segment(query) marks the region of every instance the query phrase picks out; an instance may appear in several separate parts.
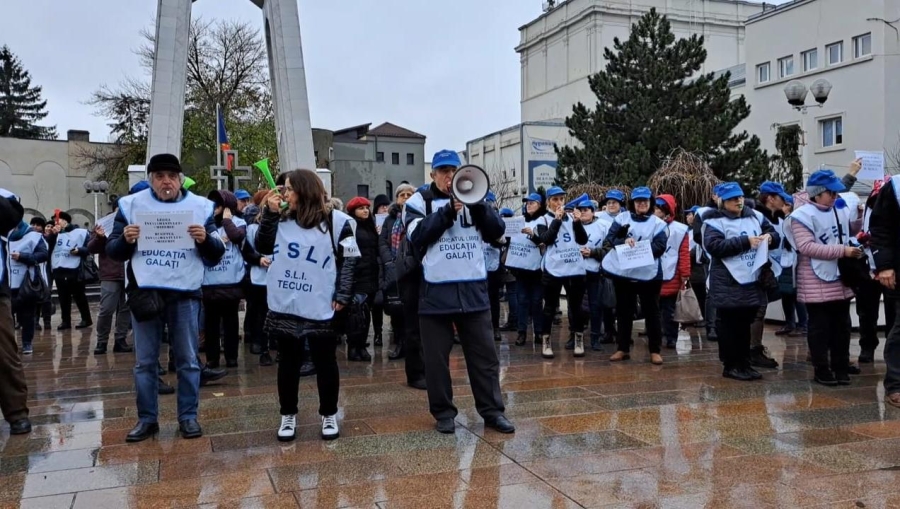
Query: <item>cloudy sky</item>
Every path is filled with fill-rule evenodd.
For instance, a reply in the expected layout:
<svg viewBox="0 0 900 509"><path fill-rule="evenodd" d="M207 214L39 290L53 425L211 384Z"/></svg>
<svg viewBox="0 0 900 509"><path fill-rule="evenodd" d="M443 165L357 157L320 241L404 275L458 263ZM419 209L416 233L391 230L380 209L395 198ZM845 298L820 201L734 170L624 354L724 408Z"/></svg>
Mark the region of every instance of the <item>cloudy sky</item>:
<svg viewBox="0 0 900 509"><path fill-rule="evenodd" d="M359 124L390 121L428 136L427 153L443 148L462 150L467 140L519 123L520 63L514 48L519 42L518 27L540 15L541 0L299 0L313 127L336 129ZM68 129L90 130L92 141L107 141L107 120L94 116L92 107L83 103L100 84L114 85L128 76L143 76L134 49L142 43L138 31L154 23L157 0L90 0L86 3L61 0L4 0L0 22L0 45L7 44L31 73L34 83L43 86L50 114L46 121L56 126L63 137ZM196 0L193 16L245 20L261 24L261 11L248 0ZM457 15L447 9L452 4Z"/></svg>

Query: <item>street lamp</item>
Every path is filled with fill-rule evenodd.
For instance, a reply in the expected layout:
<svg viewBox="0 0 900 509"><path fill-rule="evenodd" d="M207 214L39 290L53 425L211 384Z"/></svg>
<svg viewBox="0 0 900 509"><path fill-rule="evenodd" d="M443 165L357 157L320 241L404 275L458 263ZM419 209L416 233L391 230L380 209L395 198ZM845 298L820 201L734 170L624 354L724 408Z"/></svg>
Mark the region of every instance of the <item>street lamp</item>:
<svg viewBox="0 0 900 509"><path fill-rule="evenodd" d="M96 225L97 218L99 220L99 204L98 199L100 194L106 194L109 188L108 182L104 181L92 181L88 180L84 182L83 186L87 194L93 194L94 200L94 220Z"/></svg>
<svg viewBox="0 0 900 509"><path fill-rule="evenodd" d="M804 116L806 115L809 108L822 108L827 100L833 87L829 81L825 79L818 79L808 88L804 83L798 80L792 80L785 86L784 91L788 103L794 109L801 112ZM806 148L807 144L806 139L806 131L803 126L805 116L799 120L803 139L800 146L803 146L803 157L804 181L809 174L808 153ZM816 103L807 105L806 102L807 95L811 92Z"/></svg>

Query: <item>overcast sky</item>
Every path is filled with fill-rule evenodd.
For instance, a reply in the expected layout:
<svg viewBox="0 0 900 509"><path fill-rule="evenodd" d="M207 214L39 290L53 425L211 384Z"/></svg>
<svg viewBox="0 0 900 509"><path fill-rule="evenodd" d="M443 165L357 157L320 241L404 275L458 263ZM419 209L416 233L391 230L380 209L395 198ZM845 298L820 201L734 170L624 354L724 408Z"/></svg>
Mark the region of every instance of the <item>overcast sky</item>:
<svg viewBox="0 0 900 509"><path fill-rule="evenodd" d="M541 0L298 0L313 127L338 129L364 123L392 122L428 136L427 155L443 148L462 150L468 141L520 122L520 62L514 48L519 42L518 28L541 13ZM62 138L69 129L89 130L93 141L108 140L107 120L94 116L92 107L83 104L100 84L114 85L128 76L144 76L133 50L142 43L138 31L154 23L157 0L90 0L86 3L63 0L2 0L0 23L0 45L8 44L43 90L50 114L44 123L55 124ZM261 11L249 0L196 0L193 16L245 20L261 25Z"/></svg>

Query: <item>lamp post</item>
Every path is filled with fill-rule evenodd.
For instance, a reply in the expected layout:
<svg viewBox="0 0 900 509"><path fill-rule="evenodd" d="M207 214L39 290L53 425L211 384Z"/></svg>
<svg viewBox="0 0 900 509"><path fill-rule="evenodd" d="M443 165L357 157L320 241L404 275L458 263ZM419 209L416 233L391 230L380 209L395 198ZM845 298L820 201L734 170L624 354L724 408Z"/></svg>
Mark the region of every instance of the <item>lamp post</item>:
<svg viewBox="0 0 900 509"><path fill-rule="evenodd" d="M98 200L100 194L106 194L109 188L108 182L104 181L91 181L89 180L84 182L83 186L87 194L93 194L94 202L94 219L95 225L99 215L99 204Z"/></svg>
<svg viewBox="0 0 900 509"><path fill-rule="evenodd" d="M806 136L807 132L804 128L805 116L809 108L822 108L827 100L832 89L831 83L825 79L818 79L808 88L804 83L798 80L792 80L785 86L784 91L787 101L792 108L800 112L803 116L800 121L801 132L803 136L801 143L803 147L803 162L804 173L803 177L805 181L810 172L809 166ZM806 99L809 92L812 92L814 98L817 103L806 105Z"/></svg>

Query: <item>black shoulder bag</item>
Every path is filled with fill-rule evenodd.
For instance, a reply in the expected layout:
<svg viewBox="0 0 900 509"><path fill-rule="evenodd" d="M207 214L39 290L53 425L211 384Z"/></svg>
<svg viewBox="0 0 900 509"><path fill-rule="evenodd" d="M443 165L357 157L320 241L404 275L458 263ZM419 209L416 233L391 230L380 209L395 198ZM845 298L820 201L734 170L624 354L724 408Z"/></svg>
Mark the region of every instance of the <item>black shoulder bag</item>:
<svg viewBox="0 0 900 509"><path fill-rule="evenodd" d="M838 266L840 274L840 280L846 286L856 291L864 283L871 280L870 269L867 258L864 256L860 258L851 258L843 257L838 260ZM836 208L832 208L838 228L839 240L842 246L844 245L842 224L838 215Z"/></svg>

